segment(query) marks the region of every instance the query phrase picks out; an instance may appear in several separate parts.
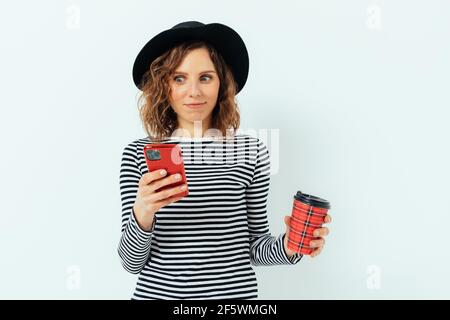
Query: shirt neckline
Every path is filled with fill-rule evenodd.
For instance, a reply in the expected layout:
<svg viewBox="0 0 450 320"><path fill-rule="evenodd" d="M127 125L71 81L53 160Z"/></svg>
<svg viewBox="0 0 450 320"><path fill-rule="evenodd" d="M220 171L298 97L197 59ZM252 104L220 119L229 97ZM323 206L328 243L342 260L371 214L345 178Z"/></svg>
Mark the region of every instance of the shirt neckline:
<svg viewBox="0 0 450 320"><path fill-rule="evenodd" d="M226 136L212 136L194 137L176 136L163 138L163 141L188 141L186 142L195 141L222 141L231 140L235 139L238 135L228 137Z"/></svg>

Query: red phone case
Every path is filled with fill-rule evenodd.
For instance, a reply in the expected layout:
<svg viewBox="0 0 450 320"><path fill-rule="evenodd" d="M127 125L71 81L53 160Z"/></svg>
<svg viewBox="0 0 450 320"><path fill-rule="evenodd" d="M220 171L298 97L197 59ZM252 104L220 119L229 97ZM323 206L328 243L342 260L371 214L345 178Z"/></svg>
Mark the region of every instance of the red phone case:
<svg viewBox="0 0 450 320"><path fill-rule="evenodd" d="M182 178L178 181L160 188L156 191L164 190L178 185L187 184L183 159L181 149L178 144L160 144L156 143L152 144L144 145L144 154L149 173L157 170L164 169L167 171L166 177L172 174L179 173ZM183 197L189 195L189 189L185 190L168 198Z"/></svg>

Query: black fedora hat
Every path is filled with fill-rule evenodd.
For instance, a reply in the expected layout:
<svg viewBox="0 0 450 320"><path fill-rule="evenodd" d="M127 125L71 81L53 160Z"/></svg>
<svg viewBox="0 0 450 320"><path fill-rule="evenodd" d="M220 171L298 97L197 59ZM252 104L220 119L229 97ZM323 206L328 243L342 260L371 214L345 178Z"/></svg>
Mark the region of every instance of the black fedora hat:
<svg viewBox="0 0 450 320"><path fill-rule="evenodd" d="M223 24L217 23L206 24L196 21L188 21L177 24L173 27L158 34L148 41L138 54L133 65L133 79L136 86L140 89L141 81L144 74L149 68L152 61L165 52L173 47L186 41L195 40L202 40L211 44L221 55L230 68L238 87L236 93L240 92L244 86L248 77L249 65L249 56L244 42L237 32L231 28Z"/></svg>

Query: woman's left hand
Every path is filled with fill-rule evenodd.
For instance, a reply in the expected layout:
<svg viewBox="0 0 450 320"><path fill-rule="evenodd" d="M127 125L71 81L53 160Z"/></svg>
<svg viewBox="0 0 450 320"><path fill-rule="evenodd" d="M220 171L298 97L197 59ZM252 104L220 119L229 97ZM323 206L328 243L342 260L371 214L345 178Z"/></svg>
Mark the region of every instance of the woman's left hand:
<svg viewBox="0 0 450 320"><path fill-rule="evenodd" d="M325 238L323 238L329 234L329 230L326 226L315 230L314 232L314 236L320 238L311 241L309 246L314 247L313 251L310 255L312 258L320 254L324 246L325 242ZM289 249L287 245L288 241L290 226L290 216L285 216L284 221L286 225L286 233L284 241L284 248L288 256L288 257L292 257L296 252ZM330 215L326 215L323 223L330 223L332 219Z"/></svg>

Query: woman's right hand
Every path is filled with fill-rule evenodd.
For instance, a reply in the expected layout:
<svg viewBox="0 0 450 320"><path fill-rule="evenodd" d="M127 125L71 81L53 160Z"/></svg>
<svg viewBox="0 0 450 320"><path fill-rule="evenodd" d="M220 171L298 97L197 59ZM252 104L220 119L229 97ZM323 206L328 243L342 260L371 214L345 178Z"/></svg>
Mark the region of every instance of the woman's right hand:
<svg viewBox="0 0 450 320"><path fill-rule="evenodd" d="M137 194L133 209L135 213L135 218L141 228L146 231L150 231L155 217L155 213L161 208L169 204L179 200L184 197L168 198L183 191L187 189L182 189L183 185L187 188L186 184L181 185L156 192L155 191L167 185L177 182L181 180L181 175L177 174L173 174L166 177L167 173L166 170L165 170L158 170L146 173L141 177ZM163 171L163 174L159 173Z"/></svg>

